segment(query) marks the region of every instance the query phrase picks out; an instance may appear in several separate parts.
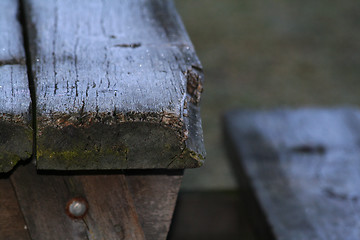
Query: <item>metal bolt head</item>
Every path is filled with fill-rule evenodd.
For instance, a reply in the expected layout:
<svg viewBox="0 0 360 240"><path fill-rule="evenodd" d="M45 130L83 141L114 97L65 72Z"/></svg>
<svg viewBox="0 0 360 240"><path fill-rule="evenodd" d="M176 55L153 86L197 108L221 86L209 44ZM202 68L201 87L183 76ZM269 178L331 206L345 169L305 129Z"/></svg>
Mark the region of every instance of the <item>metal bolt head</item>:
<svg viewBox="0 0 360 240"><path fill-rule="evenodd" d="M66 214L72 218L77 219L83 218L86 214L88 210L88 205L87 201L83 198L77 197L78 198L74 198L68 201L66 208Z"/></svg>

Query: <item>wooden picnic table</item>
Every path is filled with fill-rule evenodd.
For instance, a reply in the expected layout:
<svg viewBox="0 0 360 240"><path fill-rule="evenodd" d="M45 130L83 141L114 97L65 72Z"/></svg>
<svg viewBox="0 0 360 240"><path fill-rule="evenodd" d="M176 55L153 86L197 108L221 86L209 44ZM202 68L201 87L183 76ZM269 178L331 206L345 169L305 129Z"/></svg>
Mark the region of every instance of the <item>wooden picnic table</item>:
<svg viewBox="0 0 360 240"><path fill-rule="evenodd" d="M0 170L0 239L166 239L184 168L201 167L205 157L199 106L203 83L203 73L201 64L172 1L164 0L91 0L86 2L79 0L64 1L52 0L2 0L0 4Z"/></svg>

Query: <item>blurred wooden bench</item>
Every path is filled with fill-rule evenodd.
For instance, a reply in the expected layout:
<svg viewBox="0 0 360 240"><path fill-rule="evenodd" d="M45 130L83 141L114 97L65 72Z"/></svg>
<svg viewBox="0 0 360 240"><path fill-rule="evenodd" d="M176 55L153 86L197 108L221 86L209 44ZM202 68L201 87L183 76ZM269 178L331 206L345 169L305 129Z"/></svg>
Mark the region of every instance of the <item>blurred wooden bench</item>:
<svg viewBox="0 0 360 240"><path fill-rule="evenodd" d="M249 220L254 213L259 217L253 221L262 239L343 239L353 240L359 239L360 231L359 211L360 207L360 191L358 186L360 181L360 166L359 162L360 150L360 110L352 108L336 108L330 109L311 108L294 110L284 109L264 111L250 111L242 110L230 112L225 116L224 126L227 144L235 171L241 185L248 184L253 191L255 198L248 198L259 203L248 203L253 207L249 212Z"/></svg>
<svg viewBox="0 0 360 240"><path fill-rule="evenodd" d="M184 168L201 167L205 157L199 108L203 79L202 67L172 1L159 0L81 1L4 0L0 2L0 170L0 239L166 239Z"/></svg>

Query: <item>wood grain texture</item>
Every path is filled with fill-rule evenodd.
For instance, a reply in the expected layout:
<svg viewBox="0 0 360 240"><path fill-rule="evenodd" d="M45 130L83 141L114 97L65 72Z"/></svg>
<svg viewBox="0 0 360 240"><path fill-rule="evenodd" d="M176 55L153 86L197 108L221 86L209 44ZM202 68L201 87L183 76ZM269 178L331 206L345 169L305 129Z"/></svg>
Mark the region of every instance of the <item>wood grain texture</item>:
<svg viewBox="0 0 360 240"><path fill-rule="evenodd" d="M172 1L156 0L125 0L121 1L107 0L92 0L84 4L81 0L52 1L24 0L27 25L30 36L30 50L32 58L32 69L36 86L38 141L38 168L71 170L80 169L171 168L199 167L202 163L205 155L203 143L199 104L203 81L202 67Z"/></svg>
<svg viewBox="0 0 360 240"><path fill-rule="evenodd" d="M0 179L0 211L1 215L0 220L0 240L30 240L30 239L24 219L19 207L15 192L13 188L9 179Z"/></svg>
<svg viewBox="0 0 360 240"><path fill-rule="evenodd" d="M0 172L5 172L9 171L16 165L19 160L26 159L30 157L32 153L32 132L30 124L30 108L31 106L30 93L28 85L27 70L25 62L25 55L21 27L17 18L18 8L18 1L8 0L4 0L0 2Z"/></svg>
<svg viewBox="0 0 360 240"><path fill-rule="evenodd" d="M352 240L359 239L360 233L360 200L360 194L358 185L360 168L359 161L360 149L359 145L360 137L360 111L352 108L338 108L334 109L309 109L262 111L235 111L228 114L225 119L226 132L234 144L237 155L233 160L241 161L270 224L277 239L347 239Z"/></svg>
<svg viewBox="0 0 360 240"><path fill-rule="evenodd" d="M124 175L81 175L77 176L65 175L47 175L37 174L35 166L32 164L25 166L21 166L12 174L11 179L13 184L32 239L52 239L56 240L71 239L83 239L90 240L107 239L111 240L126 239L144 239L144 235L139 222L135 207L130 194L128 190ZM65 212L67 202L74 197L84 197L89 202L89 208L88 212L84 218L79 220L72 220Z"/></svg>
<svg viewBox="0 0 360 240"><path fill-rule="evenodd" d="M145 239L137 214L136 209L126 183L125 175L102 175L80 176L76 176L75 179L82 184L84 191L84 195L87 199L91 208L84 219L91 235L90 239Z"/></svg>
<svg viewBox="0 0 360 240"><path fill-rule="evenodd" d="M166 240L169 230L174 211L178 193L181 183L182 173L175 173L169 172L166 174L161 174L131 175L127 175L126 178L139 218L144 233L147 240Z"/></svg>

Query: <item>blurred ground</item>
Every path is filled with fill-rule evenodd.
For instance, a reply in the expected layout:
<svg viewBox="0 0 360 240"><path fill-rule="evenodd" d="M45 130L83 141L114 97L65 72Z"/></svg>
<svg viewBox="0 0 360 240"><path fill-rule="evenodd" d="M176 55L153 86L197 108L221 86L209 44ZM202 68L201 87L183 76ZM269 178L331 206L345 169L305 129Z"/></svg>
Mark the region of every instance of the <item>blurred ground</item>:
<svg viewBox="0 0 360 240"><path fill-rule="evenodd" d="M212 191L210 192L186 192L184 193L180 194L175 216L168 238L170 240L239 240L237 239L251 240L255 239L253 230L251 228L248 222L248 216L244 210L240 195L238 192L225 191L218 192Z"/></svg>
<svg viewBox="0 0 360 240"><path fill-rule="evenodd" d="M221 115L228 110L236 108L266 108L286 106L298 107L313 105L322 106L345 105L359 105L360 98L360 1L354 0L341 1L337 0L290 0L174 0L196 49L205 71L205 83L202 101L202 117L207 157L205 165L200 169L186 170L169 239L253 239L246 215L238 203L243 202L244 190L243 186L236 186L226 155L221 132ZM233 191L238 194L229 194L225 190Z"/></svg>
<svg viewBox="0 0 360 240"><path fill-rule="evenodd" d="M202 116L207 157L205 165L201 168L186 171L182 187L183 190L211 190L234 189L236 185L228 165L222 141L220 118L222 113L230 109L243 107L248 108L264 108L284 106L360 104L360 2L355 0L342 1L312 0L275 0L271 1L259 0L176 0L176 4L203 65L206 79L202 101Z"/></svg>

